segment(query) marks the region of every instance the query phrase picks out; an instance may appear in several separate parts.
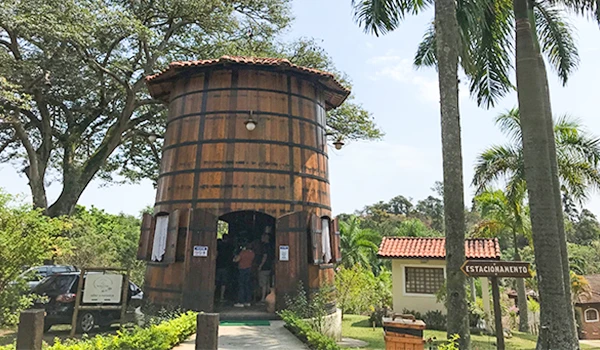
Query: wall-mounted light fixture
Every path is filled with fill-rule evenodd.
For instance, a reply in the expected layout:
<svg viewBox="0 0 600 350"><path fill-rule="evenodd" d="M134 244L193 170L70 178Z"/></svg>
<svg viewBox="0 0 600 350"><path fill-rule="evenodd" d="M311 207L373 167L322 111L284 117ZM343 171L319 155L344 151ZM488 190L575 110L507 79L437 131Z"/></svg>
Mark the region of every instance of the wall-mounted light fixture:
<svg viewBox="0 0 600 350"><path fill-rule="evenodd" d="M253 111L250 111L248 119L244 122L245 125L247 130L249 131L253 131L256 127L257 126L257 122L253 117Z"/></svg>
<svg viewBox="0 0 600 350"><path fill-rule="evenodd" d="M334 142L333 143L334 146L336 150L340 150L344 145L345 143L340 139L339 139Z"/></svg>
<svg viewBox="0 0 600 350"><path fill-rule="evenodd" d="M157 135L153 134L150 134L148 137L148 141L152 143L156 141L157 139Z"/></svg>

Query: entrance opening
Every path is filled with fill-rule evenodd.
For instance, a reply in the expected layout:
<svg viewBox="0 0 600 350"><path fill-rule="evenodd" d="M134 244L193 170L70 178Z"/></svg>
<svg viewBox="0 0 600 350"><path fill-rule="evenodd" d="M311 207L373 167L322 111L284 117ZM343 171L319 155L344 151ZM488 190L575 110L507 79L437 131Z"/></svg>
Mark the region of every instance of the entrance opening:
<svg viewBox="0 0 600 350"><path fill-rule="evenodd" d="M275 218L264 213L253 211L239 211L226 214L219 218L219 229L217 245L217 262L215 278L215 303L217 310L221 313L221 317L225 317L229 314L237 316L244 315L248 317L259 317L267 311L266 297L271 291L274 285L275 241Z"/></svg>

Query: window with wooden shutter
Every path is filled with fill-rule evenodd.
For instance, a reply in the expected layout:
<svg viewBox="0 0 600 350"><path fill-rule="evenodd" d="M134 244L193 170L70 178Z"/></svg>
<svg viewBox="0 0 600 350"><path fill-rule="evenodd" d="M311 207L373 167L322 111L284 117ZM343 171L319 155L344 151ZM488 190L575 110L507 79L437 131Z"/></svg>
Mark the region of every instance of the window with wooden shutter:
<svg viewBox="0 0 600 350"><path fill-rule="evenodd" d="M165 214L161 214L156 216L156 221L152 246L151 261L155 261L159 262L163 261L164 255L166 253L167 239L168 226L169 220L169 215Z"/></svg>
<svg viewBox="0 0 600 350"><path fill-rule="evenodd" d="M169 215L168 222L166 245L165 253L163 258L163 262L169 264L174 263L176 259L179 224L180 212L177 208Z"/></svg>
<svg viewBox="0 0 600 350"><path fill-rule="evenodd" d="M338 219L330 220L330 230L331 244L332 262L341 262L341 256L340 235L339 224Z"/></svg>
<svg viewBox="0 0 600 350"><path fill-rule="evenodd" d="M321 220L316 214L311 214L310 218L310 229L312 252L312 260L313 264L318 264L322 263L322 239L321 224Z"/></svg>
<svg viewBox="0 0 600 350"><path fill-rule="evenodd" d="M152 247L151 243L153 240L154 222L154 218L151 214L145 213L143 215L141 228L140 237L138 245L138 249L136 258L139 260L149 260L151 248Z"/></svg>
<svg viewBox="0 0 600 350"><path fill-rule="evenodd" d="M322 242L322 250L323 262L327 264L332 261L332 249L330 231L330 220L326 217L322 217L321 220Z"/></svg>

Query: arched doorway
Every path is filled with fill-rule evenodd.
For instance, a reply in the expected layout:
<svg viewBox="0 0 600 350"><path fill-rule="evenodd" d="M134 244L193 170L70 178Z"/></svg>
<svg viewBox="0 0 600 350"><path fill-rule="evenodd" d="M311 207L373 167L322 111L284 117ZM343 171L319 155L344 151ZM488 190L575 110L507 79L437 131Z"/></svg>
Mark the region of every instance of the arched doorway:
<svg viewBox="0 0 600 350"><path fill-rule="evenodd" d="M219 231L217 245L217 258L215 278L215 308L224 316L228 314L236 315L248 313L266 312L265 296L269 293L273 283L275 256L275 218L267 214L256 211L237 211L225 214L220 217ZM250 265L250 276L241 276L240 264ZM249 301L240 299L240 291L244 287L243 293L249 293ZM250 264L247 253L240 254L242 250L251 251L254 256ZM245 261L234 262L234 257L245 255ZM248 274L248 270L242 273Z"/></svg>

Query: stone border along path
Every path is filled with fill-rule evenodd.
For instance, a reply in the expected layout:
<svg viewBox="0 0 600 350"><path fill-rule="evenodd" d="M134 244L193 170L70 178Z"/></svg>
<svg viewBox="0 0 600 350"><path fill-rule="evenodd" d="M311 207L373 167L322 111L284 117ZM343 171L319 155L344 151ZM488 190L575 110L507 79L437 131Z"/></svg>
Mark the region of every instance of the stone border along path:
<svg viewBox="0 0 600 350"><path fill-rule="evenodd" d="M308 347L286 329L285 330L283 321L270 321L270 326L219 326L219 350L234 350L246 348L250 349L279 350L308 350ZM195 350L195 334L193 336L181 344L173 348L173 350Z"/></svg>

